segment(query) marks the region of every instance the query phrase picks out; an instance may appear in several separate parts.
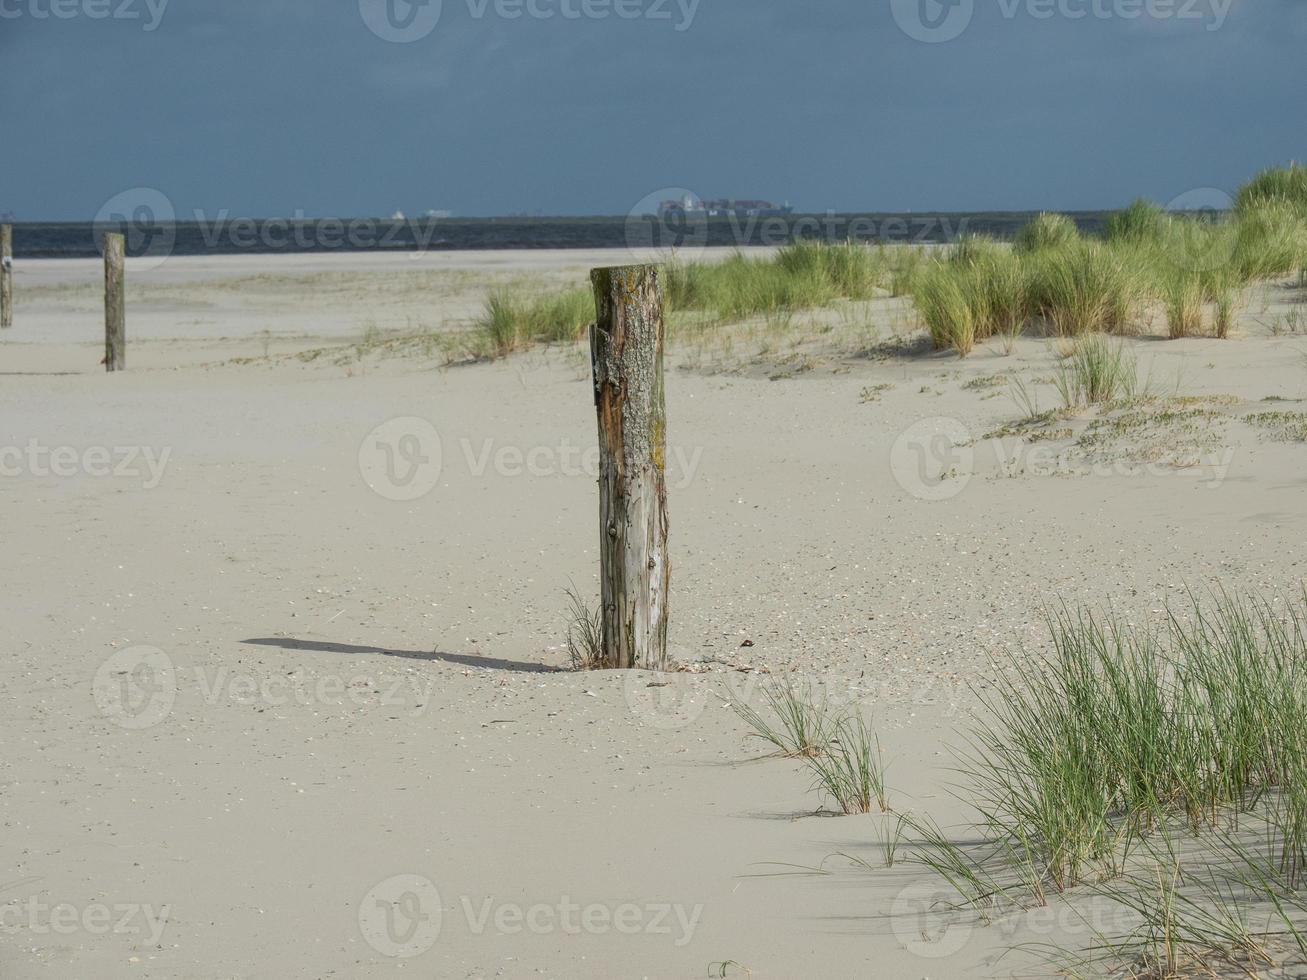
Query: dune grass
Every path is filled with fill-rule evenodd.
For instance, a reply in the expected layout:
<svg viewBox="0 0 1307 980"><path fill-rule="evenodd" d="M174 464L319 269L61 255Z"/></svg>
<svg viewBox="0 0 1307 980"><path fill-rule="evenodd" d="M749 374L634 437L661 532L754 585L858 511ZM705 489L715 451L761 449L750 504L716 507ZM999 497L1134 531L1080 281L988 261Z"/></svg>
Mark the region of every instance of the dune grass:
<svg viewBox="0 0 1307 980"><path fill-rule="evenodd" d="M1051 249L1059 249L1067 247L1080 240L1080 234L1078 228L1070 218L1062 214L1043 212L1018 231L1013 243L1014 249L1020 253L1030 254Z"/></svg>
<svg viewBox="0 0 1307 980"><path fill-rule="evenodd" d="M985 239L966 238L957 245L949 261L959 272L962 287L970 297L975 316L977 338L982 340L997 336L1007 337L1019 332L1026 318L1028 302L1027 271L1013 252Z"/></svg>
<svg viewBox="0 0 1307 980"><path fill-rule="evenodd" d="M1269 168L1258 173L1236 193L1235 210L1241 213L1270 202L1283 202L1293 207L1300 213L1307 213L1307 167L1294 163L1287 167Z"/></svg>
<svg viewBox="0 0 1307 980"><path fill-rule="evenodd" d="M840 299L867 300L890 284L892 269L885 249L852 242L834 244L797 240L766 258L752 258L738 251L720 263L682 263L673 258L664 265L663 282L668 310L704 312L721 321L741 320L753 316L824 307Z"/></svg>
<svg viewBox="0 0 1307 980"><path fill-rule="evenodd" d="M566 644L572 668L579 671L596 670L603 666L602 609L598 606L592 607L572 585L567 591L569 607L566 631Z"/></svg>
<svg viewBox="0 0 1307 980"><path fill-rule="evenodd" d="M825 750L806 759L816 785L846 814L870 813L875 805L883 814L890 811L885 780L885 766L879 740L868 726L860 711L852 709L831 722L831 738Z"/></svg>
<svg viewBox="0 0 1307 980"><path fill-rule="evenodd" d="M1195 601L1185 617L1170 615L1161 629L1137 628L1081 610L1058 609L1049 615L1052 654L1045 662L1013 659L992 688L981 692L982 712L962 757L963 796L975 807L986 841L1015 868L1035 869L1039 885L1063 891L1089 879L1106 880L1123 874L1135 846L1164 829L1177 826L1194 835L1237 827L1240 815L1260 811L1270 830L1268 840L1278 873L1289 887L1298 888L1307 876L1307 598L1288 608L1221 597L1208 609Z"/></svg>
<svg viewBox="0 0 1307 980"><path fill-rule="evenodd" d="M1167 231L1168 219L1163 209L1154 203L1142 198L1133 202L1127 207L1110 215L1105 223L1103 237L1107 242L1124 242L1134 244L1156 243L1161 240Z"/></svg>
<svg viewBox="0 0 1307 980"><path fill-rule="evenodd" d="M931 261L916 275L914 295L919 312L937 348L950 347L964 356L976 343L996 336L1010 339L1019 334L1033 318L1043 322L1048 332L1071 337L1094 332L1122 333L1128 328L1144 294L1141 278L1118 252L1102 243L1075 238L1062 245L1047 245L1035 250L1019 251L988 241L964 241L950 253Z"/></svg>
<svg viewBox="0 0 1307 980"><path fill-rule="evenodd" d="M954 791L976 814L961 843L928 815L903 812L884 848L886 866L916 864L943 878L961 904L989 922L996 914L1048 904L1058 892L1107 903L1115 931L1097 931L1086 950L1038 943L1060 976L1170 979L1251 974L1275 964L1307 964L1307 595L1289 604L1220 596L1170 611L1160 624L1139 626L1083 608L1054 608L1046 618L1052 647L1046 657L1013 656L978 693L982 705L959 754ZM890 812L879 741L856 710L833 712L806 689L787 683L772 689L767 702L780 719L780 729L755 711L736 709L758 734L809 765L816 787L845 813Z"/></svg>
<svg viewBox="0 0 1307 980"><path fill-rule="evenodd" d="M1011 339L1020 333L1027 316L1028 291L1025 270L1019 257L1010 249L988 239L965 238L938 258L927 261L915 271L911 290L919 313L937 349L951 348L962 356L970 353L975 343L997 336Z"/></svg>
<svg viewBox="0 0 1307 980"><path fill-rule="evenodd" d="M1087 885L1090 892L1112 904L1116 920L1133 924L1113 935L1098 934L1087 949L1070 951L1053 944L1044 958L1059 974L1072 978L1123 977L1175 980L1192 977L1261 976L1274 967L1298 966L1299 972L1272 975L1299 975L1307 960L1307 940L1302 927L1307 918L1307 900L1272 866L1267 865L1263 851L1227 834L1215 835L1211 845L1198 854L1185 855L1185 841L1164 829L1140 846L1141 856L1135 867L1118 877Z"/></svg>
<svg viewBox="0 0 1307 980"><path fill-rule="evenodd" d="M1052 332L1060 336L1072 337L1092 332L1123 333L1130 329L1144 293L1144 284L1137 266L1131 266L1122 250L1096 241L1079 240L1062 247L1045 249L1030 256L1030 305L1032 310L1046 321Z"/></svg>
<svg viewBox="0 0 1307 980"><path fill-rule="evenodd" d="M1159 627L1137 626L1083 609L1057 608L1047 616L1052 649L1048 658L1011 657L992 686L980 690L981 712L959 757L957 793L977 814L961 845L926 816L907 814L901 822L916 838L895 841L906 857L945 879L962 904L989 918L998 906L1021 908L1047 904L1051 893L1073 892L1107 901L1126 925L1115 935L1098 934L1088 951L1051 947L1060 975L1151 978L1252 974L1284 949L1307 965L1307 683L1307 596L1287 604L1221 597L1171 612Z"/></svg>
<svg viewBox="0 0 1307 980"><path fill-rule="evenodd" d="M1114 342L1101 335L1085 335L1075 339L1067 357L1058 364L1054 382L1065 408L1073 410L1096 405L1108 404L1137 397L1143 387L1138 376L1136 358L1118 342Z"/></svg>
<svg viewBox="0 0 1307 980"><path fill-rule="evenodd" d="M779 333L792 329L797 312L829 306L839 301L865 301L884 293L910 296L934 346L966 356L979 344L998 337L1009 353L1021 333L1031 328L1060 337L1141 332L1161 313L1171 338L1230 335L1245 286L1305 272L1307 257L1307 168L1292 166L1262 172L1239 191L1233 212L1215 217L1169 213L1142 198L1108 218L1101 238L1083 236L1069 216L1042 212L1018 232L1011 246L982 238L965 238L950 248L934 249L796 240L764 258L737 252L718 263L684 262L673 256L662 265L665 307L700 334L718 325L762 316ZM500 357L533 344L576 341L593 315L590 290L576 289L542 296L502 289L491 294L473 335L475 354Z"/></svg>
<svg viewBox="0 0 1307 980"><path fill-rule="evenodd" d="M501 357L538 343L576 342L594 317L594 295L587 289L575 289L557 293L535 295L505 288L492 291L486 299L483 313L473 327L472 351L479 357Z"/></svg>
<svg viewBox="0 0 1307 980"><path fill-rule="evenodd" d="M926 250L919 246L902 245L888 250L887 258L889 269L889 278L888 287L892 297L911 296L917 275L926 264L927 258Z"/></svg>
<svg viewBox="0 0 1307 980"><path fill-rule="evenodd" d="M1270 279L1289 275L1307 265L1307 224L1302 207L1286 200L1259 200L1238 211L1233 226L1233 261L1240 275L1247 281Z"/></svg>
<svg viewBox="0 0 1307 980"><path fill-rule="evenodd" d="M1230 336L1243 289L1251 283L1276 279L1307 271L1307 195L1301 189L1305 167L1260 174L1239 197L1239 207L1227 216L1174 215L1143 199L1108 217L1101 240L1082 236L1068 217L1043 212L1019 231L1009 251L994 242L973 238L923 260L911 271L910 288L919 313L937 349L951 348L963 357L991 336L1003 336L1009 345L1024 330L1035 326L1052 335L1074 337L1092 333L1124 334L1140 332L1161 312L1170 337Z"/></svg>
<svg viewBox="0 0 1307 980"><path fill-rule="evenodd" d="M952 349L964 358L975 346L977 313L973 294L969 292L963 273L958 267L945 262L933 261L918 273L912 287L912 296L918 312L928 331L935 349Z"/></svg>
<svg viewBox="0 0 1307 980"><path fill-rule="evenodd" d="M1201 332L1205 297L1202 282L1198 276L1183 270L1171 270L1169 275L1159 278L1159 289L1165 306L1168 335L1173 339L1196 336Z"/></svg>
<svg viewBox="0 0 1307 980"><path fill-rule="evenodd" d="M744 701L732 701L733 711L753 729L752 735L773 745L782 756L798 758L813 758L825 751L834 735L828 709L815 700L810 686L787 679L782 683L762 687L762 696L769 713L778 720L772 723L770 717Z"/></svg>
<svg viewBox="0 0 1307 980"><path fill-rule="evenodd" d="M830 244L805 240L798 240L778 251L775 261L776 266L788 277L802 281L811 280L824 283L835 297L863 301L872 297L884 286L888 269L888 264L883 247L871 247L853 242Z"/></svg>
<svg viewBox="0 0 1307 980"><path fill-rule="evenodd" d="M716 325L762 316L771 328L792 326L794 313L830 306L838 301L865 301L894 287L903 289L923 261L921 250L914 248L893 249L850 242L832 244L799 239L763 258L738 251L718 263L685 262L672 255L660 267L666 312L671 318L678 314L690 314L689 320L672 319L671 323L699 333ZM594 314L592 293L586 288L542 295L508 287L491 292L473 331L471 349L476 356L501 357L540 343L568 343L581 339Z"/></svg>
<svg viewBox="0 0 1307 980"><path fill-rule="evenodd" d="M813 778L814 786L844 814L870 813L875 806L883 813L890 812L885 777L885 765L879 740L856 705L838 708L815 696L810 686L788 680L761 688L768 713L761 712L746 702L734 700L732 706L738 716L754 730L750 734L777 747L779 755L803 760Z"/></svg>

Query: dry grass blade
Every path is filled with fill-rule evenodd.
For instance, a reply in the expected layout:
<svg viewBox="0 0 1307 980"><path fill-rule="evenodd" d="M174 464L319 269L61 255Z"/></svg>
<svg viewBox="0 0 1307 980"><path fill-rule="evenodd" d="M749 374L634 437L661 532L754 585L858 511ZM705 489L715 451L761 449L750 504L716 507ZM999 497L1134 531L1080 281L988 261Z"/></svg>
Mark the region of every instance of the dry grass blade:
<svg viewBox="0 0 1307 980"><path fill-rule="evenodd" d="M594 670L603 667L603 651L601 610L597 605L593 610L572 586L567 591L569 602L569 618L566 635L566 644L573 670Z"/></svg>
<svg viewBox="0 0 1307 980"><path fill-rule="evenodd" d="M804 758L815 756L824 751L832 738L831 726L826 706L816 701L809 685L796 683L791 677L781 682L763 686L760 691L768 713L761 712L745 701L732 700L732 708L753 730L752 735L775 746L779 754L787 757Z"/></svg>

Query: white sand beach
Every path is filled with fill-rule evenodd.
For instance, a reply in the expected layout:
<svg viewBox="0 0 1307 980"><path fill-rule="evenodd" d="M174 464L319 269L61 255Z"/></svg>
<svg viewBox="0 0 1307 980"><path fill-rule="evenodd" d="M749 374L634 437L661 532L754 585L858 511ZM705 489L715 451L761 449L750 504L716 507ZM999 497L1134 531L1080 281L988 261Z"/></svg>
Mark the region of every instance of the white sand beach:
<svg viewBox="0 0 1307 980"><path fill-rule="evenodd" d="M596 423L584 346L542 347L472 364L448 339L468 328L494 285L585 286L587 269L650 255L542 252L172 258L160 266L129 260L127 371L104 374L99 263L53 260L17 264L15 326L0 337L0 505L5 515L0 611L8 642L0 666L0 978L657 978L719 976L939 978L1030 975L1032 961L1006 949L1084 929L1054 909L989 925L917 923L937 886L919 867L878 868L892 816L832 816L800 761L770 758L731 707L772 677L797 676L866 709L882 742L895 809L927 811L944 827L963 819L948 776L993 656L1046 644L1042 613L1053 602L1110 607L1137 624L1161 623L1167 606L1228 585L1270 597L1293 596L1307 576L1307 442L1280 439L1268 412L1307 412L1307 339L1278 325L1297 293L1286 284L1259 285L1243 304L1232 340L1127 338L1159 404L1119 426L1088 412L1041 441L992 434L1022 417L1007 379L1017 375L1052 408L1056 350L1045 337L982 345L966 360L924 346L906 301L887 297L669 343L666 380L674 673L571 671L565 646L568 586L597 595ZM399 481L384 452L418 469Z"/></svg>

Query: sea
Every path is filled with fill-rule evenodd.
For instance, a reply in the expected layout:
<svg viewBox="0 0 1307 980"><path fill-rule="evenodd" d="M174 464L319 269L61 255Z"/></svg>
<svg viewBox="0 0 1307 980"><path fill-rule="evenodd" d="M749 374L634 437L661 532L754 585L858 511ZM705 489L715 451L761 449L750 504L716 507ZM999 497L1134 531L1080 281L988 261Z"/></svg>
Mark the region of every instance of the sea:
<svg viewBox="0 0 1307 980"><path fill-rule="evenodd" d="M14 254L19 259L98 257L104 232L114 231L125 234L128 255L203 255L380 251L413 252L457 250L651 248L688 251L700 248L781 245L798 238L837 242L850 241L907 244L947 243L969 234L1009 239L1037 212L832 213L710 217L645 215L602 217L504 217L458 218L439 216L376 218L234 218L224 215L197 221L155 221L147 209L97 222L65 223L22 222L6 215L13 224ZM1098 232L1110 211L1066 212L1084 232Z"/></svg>

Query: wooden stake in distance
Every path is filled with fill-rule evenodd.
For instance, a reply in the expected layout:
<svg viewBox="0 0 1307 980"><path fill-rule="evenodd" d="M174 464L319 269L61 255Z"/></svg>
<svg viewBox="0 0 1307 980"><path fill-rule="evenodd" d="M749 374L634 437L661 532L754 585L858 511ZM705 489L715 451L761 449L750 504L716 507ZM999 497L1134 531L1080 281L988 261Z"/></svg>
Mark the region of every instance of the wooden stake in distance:
<svg viewBox="0 0 1307 980"><path fill-rule="evenodd" d="M107 373L125 369L125 347L126 343L124 266L125 260L125 239L121 233L107 233L104 237L105 287L105 365Z"/></svg>
<svg viewBox="0 0 1307 980"><path fill-rule="evenodd" d="M663 304L656 266L597 268L591 274L598 316L590 332L595 402L598 417L603 665L610 668L665 669L670 568L667 550L668 524L665 477L665 415L663 361Z"/></svg>
<svg viewBox="0 0 1307 980"><path fill-rule="evenodd" d="M0 226L0 328L11 328L13 323L12 227L6 224Z"/></svg>

